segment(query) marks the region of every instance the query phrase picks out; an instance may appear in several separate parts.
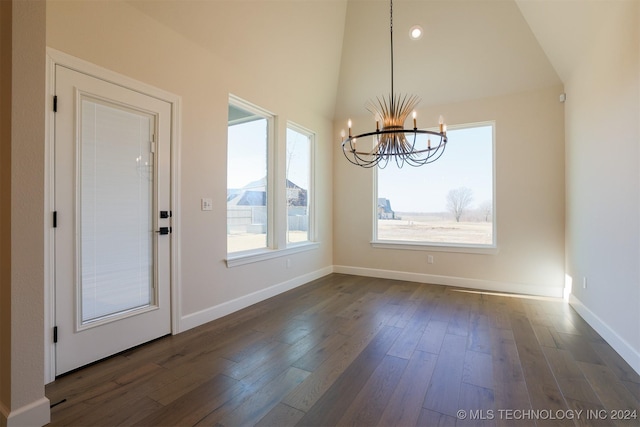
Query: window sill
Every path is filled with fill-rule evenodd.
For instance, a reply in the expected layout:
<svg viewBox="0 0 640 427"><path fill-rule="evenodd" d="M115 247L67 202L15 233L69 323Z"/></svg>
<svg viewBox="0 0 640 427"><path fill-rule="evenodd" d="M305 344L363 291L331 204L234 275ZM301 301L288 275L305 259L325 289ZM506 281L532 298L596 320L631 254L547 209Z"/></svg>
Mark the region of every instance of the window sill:
<svg viewBox="0 0 640 427"><path fill-rule="evenodd" d="M308 242L304 243L296 244L283 249L264 249L256 251L239 252L239 253L228 256L225 260L228 268L254 263L289 255L293 254L317 249L321 244L317 242Z"/></svg>
<svg viewBox="0 0 640 427"><path fill-rule="evenodd" d="M487 254L494 255L499 253L499 249L495 246L466 245L462 244L458 245L442 244L429 243L390 241L374 241L370 243L373 248L421 251L444 252L480 254Z"/></svg>

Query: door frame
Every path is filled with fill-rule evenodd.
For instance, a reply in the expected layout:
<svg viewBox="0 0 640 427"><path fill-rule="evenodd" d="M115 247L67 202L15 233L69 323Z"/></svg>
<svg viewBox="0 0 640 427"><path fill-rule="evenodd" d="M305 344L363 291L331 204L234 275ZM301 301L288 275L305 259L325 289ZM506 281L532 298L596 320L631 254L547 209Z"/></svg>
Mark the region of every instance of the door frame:
<svg viewBox="0 0 640 427"><path fill-rule="evenodd" d="M44 348L44 385L55 381L55 345L53 341L53 328L55 324L55 237L53 225L53 216L55 196L55 166L54 162L55 136L55 114L53 110L53 97L55 93L55 69L58 64L74 70L167 102L171 105L170 196L170 208L172 212L172 232L170 246L170 300L171 334L179 333L181 315L180 294L180 210L178 193L180 176L179 163L180 151L181 98L176 95L65 53L48 47L47 52L46 98L45 100L47 113L45 122L46 130L45 153L44 231L44 295L45 299L44 314L45 339Z"/></svg>

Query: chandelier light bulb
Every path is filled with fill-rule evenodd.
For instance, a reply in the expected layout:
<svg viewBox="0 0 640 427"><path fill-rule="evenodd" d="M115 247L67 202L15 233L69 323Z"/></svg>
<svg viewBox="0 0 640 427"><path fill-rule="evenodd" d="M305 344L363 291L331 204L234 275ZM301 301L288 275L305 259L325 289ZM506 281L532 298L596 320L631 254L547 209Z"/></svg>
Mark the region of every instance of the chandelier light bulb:
<svg viewBox="0 0 640 427"><path fill-rule="evenodd" d="M412 114L413 118L413 125L414 129L417 129L417 123L416 118L417 114L415 110L414 110Z"/></svg>

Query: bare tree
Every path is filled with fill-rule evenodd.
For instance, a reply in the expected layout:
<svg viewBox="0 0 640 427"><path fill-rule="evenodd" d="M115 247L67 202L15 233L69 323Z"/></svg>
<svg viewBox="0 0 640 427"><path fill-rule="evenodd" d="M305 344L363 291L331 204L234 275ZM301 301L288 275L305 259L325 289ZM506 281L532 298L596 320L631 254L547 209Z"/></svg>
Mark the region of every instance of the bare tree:
<svg viewBox="0 0 640 427"><path fill-rule="evenodd" d="M480 204L479 209L480 214L484 217L485 222L488 222L490 217L491 217L493 208L493 202L490 200L486 200Z"/></svg>
<svg viewBox="0 0 640 427"><path fill-rule="evenodd" d="M447 195L447 208L454 216L457 222L459 222L461 217L466 209L468 208L473 200L473 191L466 187L461 187L459 188L450 190Z"/></svg>

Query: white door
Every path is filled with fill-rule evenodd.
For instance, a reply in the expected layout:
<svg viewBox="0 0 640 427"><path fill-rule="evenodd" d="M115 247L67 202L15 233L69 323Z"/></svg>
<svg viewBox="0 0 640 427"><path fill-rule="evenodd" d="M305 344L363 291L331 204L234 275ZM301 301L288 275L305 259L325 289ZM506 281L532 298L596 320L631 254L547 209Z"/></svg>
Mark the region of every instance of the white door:
<svg viewBox="0 0 640 427"><path fill-rule="evenodd" d="M56 64L55 77L56 103L55 124L55 330L56 376L121 351L170 333L170 268L171 232L170 182L171 104L153 97Z"/></svg>

